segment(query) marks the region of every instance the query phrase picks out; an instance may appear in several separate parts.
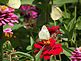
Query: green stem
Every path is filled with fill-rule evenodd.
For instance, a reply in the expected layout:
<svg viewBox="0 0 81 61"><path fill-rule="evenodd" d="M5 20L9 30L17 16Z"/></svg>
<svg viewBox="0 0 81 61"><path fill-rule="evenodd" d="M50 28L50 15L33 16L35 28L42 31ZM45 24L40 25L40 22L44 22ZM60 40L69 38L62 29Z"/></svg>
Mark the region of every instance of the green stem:
<svg viewBox="0 0 81 61"><path fill-rule="evenodd" d="M34 61L33 55L32 57L30 54L22 52L13 52L15 53L11 53L11 55L14 54L21 54L31 58L32 61Z"/></svg>
<svg viewBox="0 0 81 61"><path fill-rule="evenodd" d="M12 61L11 54L9 55L10 61Z"/></svg>
<svg viewBox="0 0 81 61"><path fill-rule="evenodd" d="M56 56L54 56L54 60L56 61Z"/></svg>
<svg viewBox="0 0 81 61"><path fill-rule="evenodd" d="M65 15L67 18L67 15L66 4L64 4L64 9Z"/></svg>
<svg viewBox="0 0 81 61"><path fill-rule="evenodd" d="M56 21L54 19L54 26L56 26Z"/></svg>
<svg viewBox="0 0 81 61"><path fill-rule="evenodd" d="M53 0L51 0L51 4L53 5Z"/></svg>
<svg viewBox="0 0 81 61"><path fill-rule="evenodd" d="M59 57L60 61L61 61L61 54L59 54Z"/></svg>
<svg viewBox="0 0 81 61"><path fill-rule="evenodd" d="M76 48L77 46L76 35L76 28L74 31L74 40L76 44ZM76 19L77 7L75 5L75 27L76 25L76 21L77 23Z"/></svg>

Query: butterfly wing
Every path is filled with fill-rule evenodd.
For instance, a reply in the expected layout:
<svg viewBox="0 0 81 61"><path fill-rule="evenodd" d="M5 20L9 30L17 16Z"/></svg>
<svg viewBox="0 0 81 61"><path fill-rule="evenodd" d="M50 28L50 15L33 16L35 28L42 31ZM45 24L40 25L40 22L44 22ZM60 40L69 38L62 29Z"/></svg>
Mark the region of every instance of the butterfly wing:
<svg viewBox="0 0 81 61"><path fill-rule="evenodd" d="M62 12L60 8L58 7L53 5L52 8L51 17L53 20L57 20L62 17Z"/></svg>
<svg viewBox="0 0 81 61"><path fill-rule="evenodd" d="M17 9L20 7L21 3L21 1L19 0L9 0L8 4L6 4L10 7Z"/></svg>
<svg viewBox="0 0 81 61"><path fill-rule="evenodd" d="M40 32L39 33L39 39L44 40L48 40L50 38L50 34L46 26L44 24Z"/></svg>

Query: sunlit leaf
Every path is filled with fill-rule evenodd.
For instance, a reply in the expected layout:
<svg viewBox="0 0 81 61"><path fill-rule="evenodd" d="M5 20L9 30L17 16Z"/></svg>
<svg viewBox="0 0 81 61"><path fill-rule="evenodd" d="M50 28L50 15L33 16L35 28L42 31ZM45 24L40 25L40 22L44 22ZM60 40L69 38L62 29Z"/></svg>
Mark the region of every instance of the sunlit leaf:
<svg viewBox="0 0 81 61"><path fill-rule="evenodd" d="M22 52L15 52L10 54L21 54L31 58L32 61L34 61L33 55L32 57L30 54Z"/></svg>
<svg viewBox="0 0 81 61"><path fill-rule="evenodd" d="M64 46L63 47L63 52L66 56L70 57L71 56L71 52L73 51L69 50L70 49Z"/></svg>
<svg viewBox="0 0 81 61"><path fill-rule="evenodd" d="M54 61L53 56L52 54L50 57L50 61Z"/></svg>
<svg viewBox="0 0 81 61"><path fill-rule="evenodd" d="M62 5L66 3L74 3L79 1L77 0L53 0L53 3L57 5Z"/></svg>
<svg viewBox="0 0 81 61"><path fill-rule="evenodd" d="M81 16L77 19L76 28L76 29L81 30Z"/></svg>
<svg viewBox="0 0 81 61"><path fill-rule="evenodd" d="M20 27L24 27L23 26L22 24L15 24L13 28L12 29L12 30L16 30L20 28Z"/></svg>
<svg viewBox="0 0 81 61"><path fill-rule="evenodd" d="M26 50L32 50L32 46L28 45L30 46L27 46Z"/></svg>
<svg viewBox="0 0 81 61"><path fill-rule="evenodd" d="M22 4L32 4L34 0L21 0Z"/></svg>
<svg viewBox="0 0 81 61"><path fill-rule="evenodd" d="M32 37L30 37L31 45L31 47L33 47L34 41Z"/></svg>
<svg viewBox="0 0 81 61"><path fill-rule="evenodd" d="M40 56L43 50L44 46L43 46L41 50L37 53L35 57L36 61L40 61Z"/></svg>

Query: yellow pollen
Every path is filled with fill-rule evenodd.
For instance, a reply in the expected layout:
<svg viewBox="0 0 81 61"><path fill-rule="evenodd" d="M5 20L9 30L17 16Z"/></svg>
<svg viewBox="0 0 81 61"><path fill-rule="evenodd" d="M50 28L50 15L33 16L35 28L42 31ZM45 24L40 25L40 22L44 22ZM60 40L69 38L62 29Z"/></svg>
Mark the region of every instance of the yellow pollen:
<svg viewBox="0 0 81 61"><path fill-rule="evenodd" d="M43 41L45 45L46 45L50 44L50 40L46 40L48 41Z"/></svg>
<svg viewBox="0 0 81 61"><path fill-rule="evenodd" d="M7 9L9 7L5 6L0 6L0 9L3 11Z"/></svg>
<svg viewBox="0 0 81 61"><path fill-rule="evenodd" d="M48 39L47 44L50 44L50 40L49 41Z"/></svg>

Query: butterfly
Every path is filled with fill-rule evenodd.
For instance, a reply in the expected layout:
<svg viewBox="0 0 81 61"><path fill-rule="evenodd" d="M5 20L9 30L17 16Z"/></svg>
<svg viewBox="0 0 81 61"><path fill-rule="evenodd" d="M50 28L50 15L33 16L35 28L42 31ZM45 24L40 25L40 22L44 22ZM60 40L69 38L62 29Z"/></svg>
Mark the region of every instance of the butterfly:
<svg viewBox="0 0 81 61"><path fill-rule="evenodd" d="M52 5L52 10L51 14L50 14L52 19L55 20L57 20L62 17L62 12L60 8L54 5Z"/></svg>
<svg viewBox="0 0 81 61"><path fill-rule="evenodd" d="M50 36L50 34L46 26L44 24L41 29L41 30L38 35L40 40L49 40Z"/></svg>
<svg viewBox="0 0 81 61"><path fill-rule="evenodd" d="M20 7L21 3L21 1L19 0L9 0L7 4L8 6L13 8L18 9Z"/></svg>

